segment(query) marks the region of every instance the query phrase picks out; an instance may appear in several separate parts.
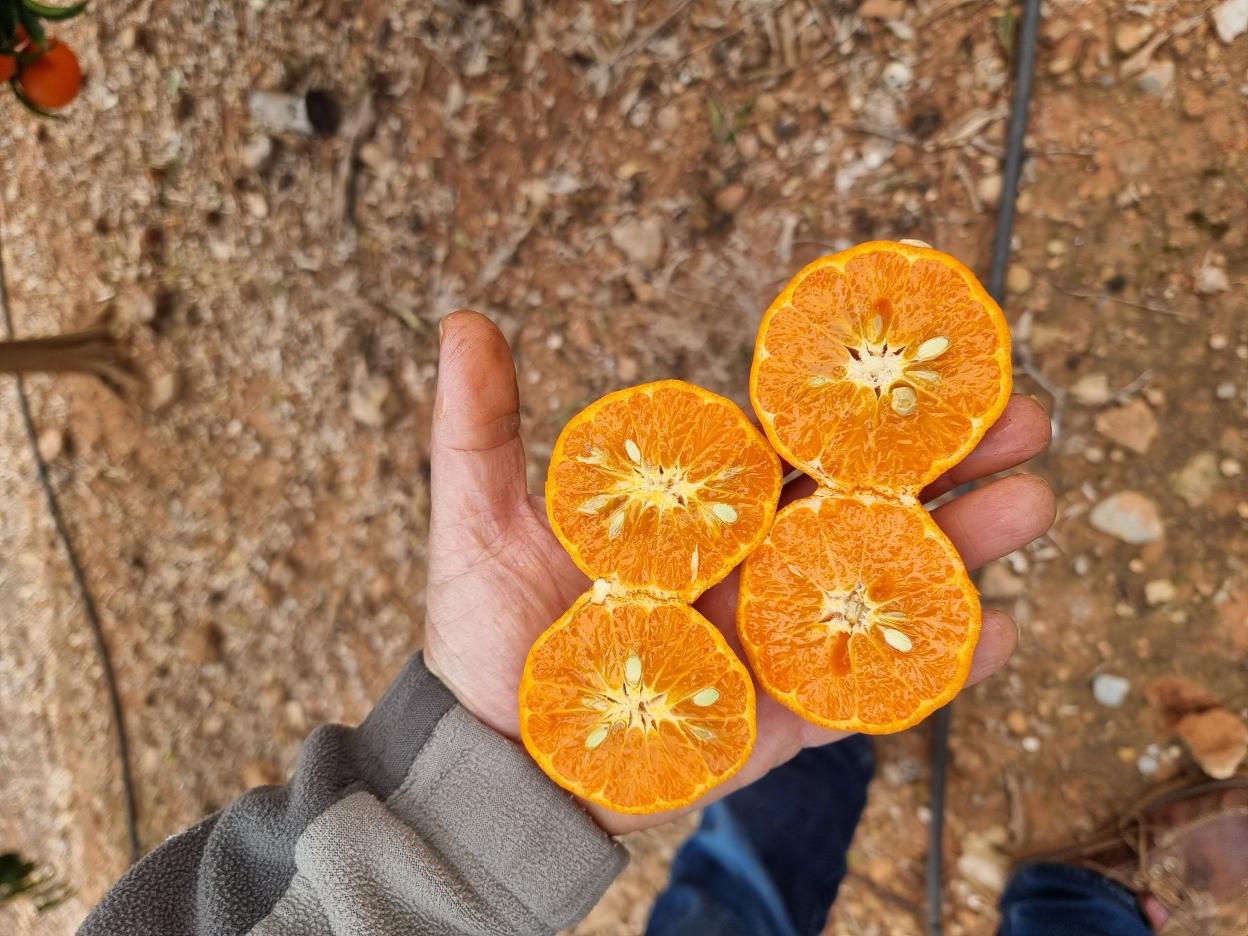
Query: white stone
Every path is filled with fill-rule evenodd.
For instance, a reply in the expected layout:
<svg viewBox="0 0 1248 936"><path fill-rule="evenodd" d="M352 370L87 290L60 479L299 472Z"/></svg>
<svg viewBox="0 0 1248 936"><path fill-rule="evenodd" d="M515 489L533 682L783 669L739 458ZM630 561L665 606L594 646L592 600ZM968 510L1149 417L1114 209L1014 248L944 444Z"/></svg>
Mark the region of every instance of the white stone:
<svg viewBox="0 0 1248 936"><path fill-rule="evenodd" d="M612 229L610 236L613 244L634 264L643 269L650 269L657 265L663 250L663 232L661 219L656 216L643 219L634 218L621 222Z"/></svg>
<svg viewBox="0 0 1248 936"><path fill-rule="evenodd" d="M1171 602L1175 599L1177 592L1173 582L1167 579L1157 579L1145 583L1145 599L1147 604L1151 606L1163 605Z"/></svg>
<svg viewBox="0 0 1248 936"><path fill-rule="evenodd" d="M1093 695L1098 703L1108 708L1118 708L1122 706L1126 699L1131 687L1130 681L1123 677L1105 673L1095 676L1092 685Z"/></svg>
<svg viewBox="0 0 1248 936"><path fill-rule="evenodd" d="M1212 10L1211 14L1218 37L1224 43L1228 44L1248 30L1248 0L1226 0Z"/></svg>
<svg viewBox="0 0 1248 936"><path fill-rule="evenodd" d="M1152 500L1135 491L1122 491L1104 499L1093 508L1089 515L1089 520L1094 528L1127 543L1140 544L1157 541L1163 536L1164 528L1158 509Z"/></svg>

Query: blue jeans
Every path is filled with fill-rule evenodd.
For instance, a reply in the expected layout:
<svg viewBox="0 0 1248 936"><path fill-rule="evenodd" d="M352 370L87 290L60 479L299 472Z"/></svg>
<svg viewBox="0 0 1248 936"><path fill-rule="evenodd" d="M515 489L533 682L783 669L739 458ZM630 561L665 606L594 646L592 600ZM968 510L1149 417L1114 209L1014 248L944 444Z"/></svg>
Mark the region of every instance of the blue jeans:
<svg viewBox="0 0 1248 936"><path fill-rule="evenodd" d="M751 785L706 808L699 828L675 856L668 888L657 899L646 930L651 936L819 936L847 869L846 854L866 803L867 788L875 767L871 740L857 734L835 744L804 750L798 757ZM1071 865L1037 863L1022 867L1011 879L1001 899L1001 936L1152 936L1131 892L1104 877Z"/></svg>

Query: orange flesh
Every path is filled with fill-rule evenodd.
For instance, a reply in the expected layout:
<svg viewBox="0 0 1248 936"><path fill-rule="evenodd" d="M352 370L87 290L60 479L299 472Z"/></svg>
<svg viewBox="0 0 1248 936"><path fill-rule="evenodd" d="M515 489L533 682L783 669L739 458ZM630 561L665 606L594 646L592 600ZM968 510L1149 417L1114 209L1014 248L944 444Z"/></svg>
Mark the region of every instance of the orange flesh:
<svg viewBox="0 0 1248 936"><path fill-rule="evenodd" d="M686 806L739 770L749 756L756 735L753 681L717 629L687 604L724 576L761 542L773 520L782 481L779 458L737 405L688 383L668 380L622 390L593 403L567 423L553 450L546 488L547 512L554 532L579 567L595 581L589 591L536 641L527 659L519 694L522 738L528 751L552 780L581 797L622 813L650 813Z"/></svg>
<svg viewBox="0 0 1248 936"><path fill-rule="evenodd" d="M1004 409L1011 391L1009 331L1001 310L961 262L925 246L874 241L816 261L800 271L763 316L751 374L751 398L767 436L785 458L820 482L818 494L789 506L778 517L766 542L744 563L737 628L756 676L768 693L812 722L835 729L883 733L909 728L952 698L966 681L981 625L979 599L953 546L917 502L919 491L970 452Z"/></svg>
<svg viewBox="0 0 1248 936"><path fill-rule="evenodd" d="M537 640L526 663L520 691L521 733L526 747L549 776L574 794L622 813L648 813L685 806L738 771L747 758L754 742L754 691L748 673L715 627L690 607L678 602L658 602L637 595L595 603L589 592Z"/></svg>
<svg viewBox="0 0 1248 936"><path fill-rule="evenodd" d="M843 497L825 491L793 503L780 513L768 539L743 568L738 610L738 632L751 665L772 695L810 721L836 729L882 734L913 725L952 698L965 682L980 628L980 602L955 550L924 509L869 496Z"/></svg>
<svg viewBox="0 0 1248 936"><path fill-rule="evenodd" d="M579 567L592 579L605 579L626 588L643 588L689 601L726 575L760 542L773 518L781 483L778 457L736 404L689 384L671 379L613 393L576 415L563 430L552 454L545 499L552 528Z"/></svg>
<svg viewBox="0 0 1248 936"><path fill-rule="evenodd" d="M1002 312L967 268L949 256L927 248L874 241L816 261L800 272L769 308L761 324L751 376L751 396L762 425L781 456L826 485L913 494L967 454L1005 407L1011 391L1009 332Z"/></svg>

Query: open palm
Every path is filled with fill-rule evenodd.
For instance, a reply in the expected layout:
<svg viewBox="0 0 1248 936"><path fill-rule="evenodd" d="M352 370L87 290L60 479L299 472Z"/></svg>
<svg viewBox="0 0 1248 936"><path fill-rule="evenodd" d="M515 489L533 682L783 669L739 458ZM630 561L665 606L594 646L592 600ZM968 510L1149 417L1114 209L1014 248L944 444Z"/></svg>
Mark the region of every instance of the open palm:
<svg viewBox="0 0 1248 936"><path fill-rule="evenodd" d="M519 737L517 692L525 659L532 642L590 586L549 529L542 498L528 494L524 448L520 437L519 400L511 352L503 336L488 319L474 312L455 312L443 321L438 386L432 430L432 473L426 662L468 710L489 726L513 740ZM1053 520L1054 500L1045 482L1033 476L1015 475L994 482L943 505L933 514L972 569L1018 548L1044 532ZM925 493L931 498L959 484L1016 466L1046 448L1050 422L1039 405L1028 398L1016 397L976 450ZM709 794L708 801L753 781L809 745L827 743L845 735L812 726L759 692L757 745L744 770ZM987 610L969 681L975 682L999 669L1013 651L1017 634L1008 616ZM696 602L740 654L735 632L736 572ZM658 824L670 815L626 816L587 805L604 828L616 833ZM814 487L804 478L787 486L783 501L809 493Z"/></svg>

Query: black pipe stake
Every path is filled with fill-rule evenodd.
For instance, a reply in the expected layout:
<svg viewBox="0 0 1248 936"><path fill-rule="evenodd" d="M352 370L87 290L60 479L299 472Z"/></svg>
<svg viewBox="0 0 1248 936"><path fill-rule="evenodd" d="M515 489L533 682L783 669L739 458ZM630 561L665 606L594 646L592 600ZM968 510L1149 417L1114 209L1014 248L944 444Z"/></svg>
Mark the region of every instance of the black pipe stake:
<svg viewBox="0 0 1248 936"><path fill-rule="evenodd" d="M1024 143L1032 94L1041 8L1041 0L1025 0L1022 23L1017 42L1017 68L1007 131L1007 144L1003 173L1002 190L993 242L988 291L998 303L1004 303L1006 278L1016 211L1016 203L1024 156ZM926 870L926 931L929 936L941 936L943 929L943 838L948 759L948 745L952 708L951 703L936 712L930 721L932 727L931 802ZM971 488L968 483L954 493L960 495Z"/></svg>

